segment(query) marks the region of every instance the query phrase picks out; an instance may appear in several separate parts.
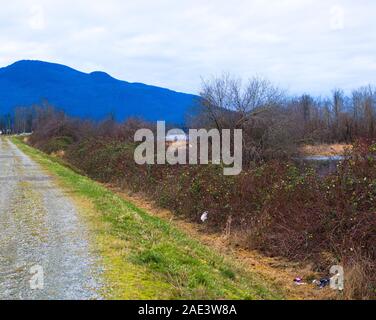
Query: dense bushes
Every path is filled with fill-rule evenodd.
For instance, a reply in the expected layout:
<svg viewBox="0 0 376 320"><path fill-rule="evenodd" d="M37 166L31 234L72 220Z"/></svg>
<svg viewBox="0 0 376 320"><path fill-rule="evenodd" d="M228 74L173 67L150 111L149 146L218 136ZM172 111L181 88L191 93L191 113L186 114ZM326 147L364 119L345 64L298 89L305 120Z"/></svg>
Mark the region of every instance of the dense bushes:
<svg viewBox="0 0 376 320"><path fill-rule="evenodd" d="M297 259L318 259L322 252L331 252L336 259L357 250L376 258L373 246L375 242L376 182L376 161L369 153L368 157L360 156L356 147L352 158L345 161L339 166L337 173L321 179L313 170L308 168L302 172L292 163L271 162L246 171L235 177L222 176L222 168L215 166L137 166L133 160L133 146L114 141L101 141L90 139L72 146L66 155L69 161L94 178L104 182L115 182L135 191L141 191L151 196L160 204L194 221L198 221L204 210L209 212L208 225L214 228L221 229L231 224L233 230L240 230L247 233L250 239L249 244L263 250Z"/></svg>
<svg viewBox="0 0 376 320"><path fill-rule="evenodd" d="M107 136L99 130L92 130L90 135L85 135L78 139L73 134L67 135L69 126L63 125L64 130L55 130L51 137L38 142L38 131L30 142L48 152L55 152L58 146L65 150L64 156L67 162L93 178L103 182L109 182L136 192L140 191L156 201L159 205L170 209L177 214L198 223L203 212L209 212L206 226L213 230L225 230L241 239L241 244L247 247L257 249L274 256L283 256L298 261L312 261L320 270L328 270L329 265L344 264L348 270L357 270L358 278L360 270L367 282L358 281L353 290L352 297L365 297L375 293L376 231L376 145L367 140L357 143L348 158L339 165L336 172L323 178L310 168L298 169L291 161L269 161L245 170L238 176L224 176L221 166L192 166L186 165L172 166L166 165L140 166L135 164L133 157L135 145L131 140L133 129L129 131L129 126L120 127Z"/></svg>

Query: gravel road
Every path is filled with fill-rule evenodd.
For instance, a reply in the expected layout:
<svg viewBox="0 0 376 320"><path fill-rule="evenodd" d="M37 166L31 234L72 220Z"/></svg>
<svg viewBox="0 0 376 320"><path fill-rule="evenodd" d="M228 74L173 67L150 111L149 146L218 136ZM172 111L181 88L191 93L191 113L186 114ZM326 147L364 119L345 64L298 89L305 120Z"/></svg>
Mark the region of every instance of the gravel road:
<svg viewBox="0 0 376 320"><path fill-rule="evenodd" d="M99 292L101 287L99 259L92 251L89 244L88 231L74 204L64 192L57 187L48 175L43 172L39 166L8 140L0 137L0 299L43 299L101 299Z"/></svg>

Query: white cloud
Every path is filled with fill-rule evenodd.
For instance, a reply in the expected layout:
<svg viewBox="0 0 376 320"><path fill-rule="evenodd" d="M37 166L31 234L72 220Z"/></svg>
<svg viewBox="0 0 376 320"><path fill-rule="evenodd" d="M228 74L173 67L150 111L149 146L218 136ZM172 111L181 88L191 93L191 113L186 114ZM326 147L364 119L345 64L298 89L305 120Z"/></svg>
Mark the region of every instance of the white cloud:
<svg viewBox="0 0 376 320"><path fill-rule="evenodd" d="M35 30L42 30L44 29L46 25L44 11L43 7L39 5L33 5L30 10L30 17L28 21L31 28Z"/></svg>
<svg viewBox="0 0 376 320"><path fill-rule="evenodd" d="M289 0L206 0L154 0L111 0L101 1L79 0L35 0L33 7L28 0L13 0L0 10L0 64L5 65L24 58L46 60L65 64L84 71L103 70L121 79L158 85L182 91L195 92L199 90L201 76L205 77L227 71L249 78L255 74L263 75L296 93L311 92L320 94L330 92L332 87L341 86L345 88L355 87L366 82L376 82L374 67L376 63L376 21L373 16L376 11L376 2L372 0Z"/></svg>
<svg viewBox="0 0 376 320"><path fill-rule="evenodd" d="M332 7L330 12L331 14L331 20L330 25L332 30L336 31L339 30L343 30L345 27L345 11L343 7L338 5L336 5Z"/></svg>

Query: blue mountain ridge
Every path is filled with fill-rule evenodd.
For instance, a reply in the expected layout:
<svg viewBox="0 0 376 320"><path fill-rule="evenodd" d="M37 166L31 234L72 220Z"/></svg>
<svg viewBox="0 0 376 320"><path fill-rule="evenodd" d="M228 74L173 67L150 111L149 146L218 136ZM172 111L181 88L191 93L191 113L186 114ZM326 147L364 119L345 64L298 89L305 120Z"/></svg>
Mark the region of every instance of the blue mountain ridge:
<svg viewBox="0 0 376 320"><path fill-rule="evenodd" d="M183 124L187 113L197 102L198 96L177 92L171 90L139 83L131 83L116 79L104 72L84 73L63 65L39 61L23 60L4 68L0 68L0 115L12 112L17 106L29 106L47 101L58 109L64 110L70 116L100 120L112 113L119 122L129 117L138 117L150 121L164 120L170 123Z"/></svg>

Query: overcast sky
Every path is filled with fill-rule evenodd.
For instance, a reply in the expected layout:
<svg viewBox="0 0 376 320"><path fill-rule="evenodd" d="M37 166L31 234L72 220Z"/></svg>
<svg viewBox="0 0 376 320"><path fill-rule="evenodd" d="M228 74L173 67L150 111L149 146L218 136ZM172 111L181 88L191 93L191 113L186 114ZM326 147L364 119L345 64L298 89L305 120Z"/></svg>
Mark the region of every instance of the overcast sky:
<svg viewBox="0 0 376 320"><path fill-rule="evenodd" d="M376 84L376 0L250 0L246 1L234 0L101 0L10 0L3 3L0 12L0 66L5 66L21 59L36 59L65 64L85 72L98 70L105 71L119 79L156 85L180 91L198 93L202 77L206 78L226 71L245 78L255 75L264 76L295 94L306 92L317 94L327 94L333 87L341 87L347 90L371 82Z"/></svg>

